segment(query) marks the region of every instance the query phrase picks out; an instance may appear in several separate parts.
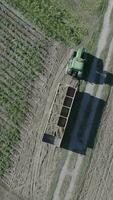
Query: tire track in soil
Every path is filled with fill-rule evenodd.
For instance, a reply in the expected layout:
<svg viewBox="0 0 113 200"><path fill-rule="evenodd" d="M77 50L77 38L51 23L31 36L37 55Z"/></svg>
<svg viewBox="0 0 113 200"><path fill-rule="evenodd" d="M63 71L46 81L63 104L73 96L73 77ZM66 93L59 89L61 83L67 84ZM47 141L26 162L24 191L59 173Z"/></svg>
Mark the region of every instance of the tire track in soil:
<svg viewBox="0 0 113 200"><path fill-rule="evenodd" d="M72 154L72 152L68 152L68 155L66 159L63 167L60 173L59 179L57 183L55 191L53 196L53 200L57 200L60 199L59 196L60 191L64 180L64 178L66 175L67 173L68 175L68 168L67 170L68 166L69 163L70 159L70 158Z"/></svg>
<svg viewBox="0 0 113 200"><path fill-rule="evenodd" d="M72 178L68 189L66 193L66 195L64 199L65 200L69 200L71 198L73 190L75 189L75 184L77 184L77 176L78 176L81 165L82 165L84 156L82 155L78 155L77 161L76 162L75 169L73 171Z"/></svg>

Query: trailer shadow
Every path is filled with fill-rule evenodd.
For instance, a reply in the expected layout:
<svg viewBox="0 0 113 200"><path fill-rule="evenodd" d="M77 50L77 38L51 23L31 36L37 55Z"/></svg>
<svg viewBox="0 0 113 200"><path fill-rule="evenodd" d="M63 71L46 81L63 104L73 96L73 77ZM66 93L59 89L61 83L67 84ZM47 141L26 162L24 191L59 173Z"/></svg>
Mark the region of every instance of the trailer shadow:
<svg viewBox="0 0 113 200"><path fill-rule="evenodd" d="M77 92L72 108L65 131L61 145L61 147L78 153L85 154L87 149L87 147L92 148L94 147L95 140L98 128L99 128L99 126L101 118L104 108L106 102L100 99L90 95L91 94ZM84 102L83 100L84 98Z"/></svg>
<svg viewBox="0 0 113 200"><path fill-rule="evenodd" d="M84 68L82 80L86 80L84 81L96 84L107 84L111 86L113 86L113 74L109 72L103 70L103 63L102 59L98 58L97 57L92 55L88 53L83 53L87 55L84 55L85 58L86 56L85 65L84 63Z"/></svg>
<svg viewBox="0 0 113 200"><path fill-rule="evenodd" d="M100 123L102 115L106 102L105 101L101 99L84 92L77 92L68 121L63 138L61 145L61 147L62 147L69 150L83 154L85 154L88 147L93 149L94 145L96 136ZM84 80L87 82L97 84L107 84L111 86L113 86L113 74L103 70L103 63L102 59L96 57L88 53L84 53L84 58L86 58L83 74L82 80Z"/></svg>

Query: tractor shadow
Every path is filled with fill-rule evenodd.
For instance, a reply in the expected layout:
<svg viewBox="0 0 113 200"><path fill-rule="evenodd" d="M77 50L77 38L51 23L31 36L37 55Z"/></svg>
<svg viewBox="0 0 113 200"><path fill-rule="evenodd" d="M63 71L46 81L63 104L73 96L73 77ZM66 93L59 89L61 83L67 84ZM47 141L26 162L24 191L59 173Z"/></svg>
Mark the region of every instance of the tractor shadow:
<svg viewBox="0 0 113 200"><path fill-rule="evenodd" d="M61 147L81 154L85 154L87 149L87 147L92 148L94 147L96 135L98 130L101 118L106 102L100 99L90 95L91 94L77 92L72 108L65 131L61 145Z"/></svg>
<svg viewBox="0 0 113 200"><path fill-rule="evenodd" d="M65 131L61 145L61 147L78 153L85 154L88 147L92 148L94 147L97 131L99 127L103 111L106 103L105 101L101 99L84 92L80 92L78 91L74 100L74 102L72 108ZM103 63L102 59L96 57L88 53L84 53L83 58L86 58L83 74L82 80L83 80L90 83L99 84L107 84L111 86L113 86L113 74L103 70Z"/></svg>
<svg viewBox="0 0 113 200"><path fill-rule="evenodd" d="M107 84L111 86L113 86L113 74L109 72L103 70L103 63L102 59L98 58L97 57L85 52L84 54L85 60L84 68L82 80L86 80L84 81L96 84Z"/></svg>

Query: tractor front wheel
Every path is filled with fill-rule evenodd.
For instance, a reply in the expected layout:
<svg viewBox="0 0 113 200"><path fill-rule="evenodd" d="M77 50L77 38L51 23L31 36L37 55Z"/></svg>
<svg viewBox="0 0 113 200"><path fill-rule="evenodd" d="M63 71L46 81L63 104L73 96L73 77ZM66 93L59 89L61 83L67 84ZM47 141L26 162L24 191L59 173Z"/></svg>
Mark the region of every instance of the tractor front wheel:
<svg viewBox="0 0 113 200"><path fill-rule="evenodd" d="M78 78L82 78L82 72L79 71L77 75Z"/></svg>

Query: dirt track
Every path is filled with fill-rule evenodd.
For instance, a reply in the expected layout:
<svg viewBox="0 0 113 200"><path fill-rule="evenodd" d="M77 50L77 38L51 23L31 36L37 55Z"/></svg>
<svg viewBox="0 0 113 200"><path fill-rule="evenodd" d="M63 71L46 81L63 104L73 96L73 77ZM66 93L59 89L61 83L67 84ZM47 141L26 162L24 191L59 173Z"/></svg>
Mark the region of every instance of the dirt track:
<svg viewBox="0 0 113 200"><path fill-rule="evenodd" d="M113 116L112 118L113 112L113 100L112 102L113 94L113 89L111 89L111 92L108 103L105 110L103 114L103 116L98 133L99 134L97 144L95 145L95 149L93 153L93 157L91 161L90 167L89 167L87 175L85 178L85 182L84 187L81 191L82 191L82 193L78 195L78 199L83 200L91 200L89 199L96 200L112 200L113 198L113 194L112 189L113 185L112 184L113 180L112 175L113 172L112 159L113 154L112 153L113 147L112 149L113 134L112 136L113 122ZM103 26L102 31L100 35L100 39L99 41L96 55L99 56L101 55L102 51L106 46L108 37L110 32L110 15L113 8L113 1L110 0L108 6L107 10L105 14ZM113 55L112 51L113 47L113 40L112 38L109 48L105 64L103 70L110 72L112 71L112 66L110 65L110 61ZM102 98L106 86L105 84L98 87L96 95L100 98ZM108 98L109 94L109 87L111 86L108 86L108 91L107 91L105 100ZM90 112L90 118L92 118L94 110L91 114ZM91 124L89 119L89 129ZM91 90L96 86L94 84ZM95 61L94 64L96 64Z"/></svg>
<svg viewBox="0 0 113 200"><path fill-rule="evenodd" d="M108 37L110 32L110 17L113 6L113 1L109 1L107 10L106 11L103 24L102 31L100 35L100 36L97 48L96 56L98 57L101 55L102 51L106 46ZM87 181L90 177L86 177L86 183L87 185L87 182L90 183L89 184L87 188L84 185L83 195L80 196L80 199L88 199L104 199L104 193L100 196L102 197L98 197L98 193L96 197L97 198L95 198L96 192L96 187L99 188L99 195L100 195L103 184L102 185L100 189L99 187L100 181L97 185L96 181L97 180L100 178L101 180L101 176L98 178L93 172L94 176L94 179L97 179L95 180L94 181L92 177L89 181L89 182ZM92 124L94 123L94 119L98 105L94 103L92 106L92 110L90 112L89 119L87 123L87 126L85 131L90 131L91 127L92 129ZM103 97L103 94L105 89L105 85L99 85L98 83L98 87L95 95L99 98L104 100L105 102L108 97L109 93L109 88L108 91L106 94L106 97ZM112 54L112 50L113 46L112 45L112 40L111 42L106 60L103 70L110 72L111 70L109 67L110 61ZM63 175L65 174L66 176L66 169L67 161L64 166L65 169L63 170L59 179L60 182L58 182L58 188L56 188L53 199L59 199L58 192L60 190L59 188L61 184L60 178L61 178L62 181L62 173ZM76 176L75 176L75 180L73 183L73 188L71 191L71 182L66 194L65 195L65 200L72 199L72 193L76 188L75 184L76 180ZM86 84L86 89L87 93L92 93L90 94L94 95L96 85L94 84L88 84L88 89ZM76 123L76 131L80 129L81 125L81 119L82 105L81 107L81 111L79 111L78 119L78 123ZM93 70L95 70L95 65L97 65L96 61L94 60L91 71L89 76L94 76ZM107 183L105 183L106 188L104 188L103 191L106 189L108 194L107 195L106 199L112 199L109 194L109 191L107 187ZM79 171L83 164L84 166L83 158L81 158L81 164L79 164ZM101 161L99 158L99 163L97 164L96 162L95 167L95 168L99 165L100 169L101 169L100 165ZM74 177L74 175L76 175L77 169L78 169L76 165L75 166L75 171L73 175L73 179ZM108 148L111 148L107 142L108 141L103 141L103 147L105 142L107 143ZM77 160L76 164L80 158L80 156L78 156ZM92 166L91 165L91 170L93 170L93 168L94 162ZM106 161L105 158L104 161L102 160L105 165ZM78 198L76 195L73 198L73 199ZM99 152L100 152L100 156L101 154L101 150L98 152L99 155ZM106 168L110 165L108 164L105 168ZM86 196L84 198L84 192ZM112 132L113 131L109 129L109 131L110 131ZM93 184L90 186L91 182ZM105 130L104 130L105 132L107 131ZM101 78L100 81L101 83Z"/></svg>

